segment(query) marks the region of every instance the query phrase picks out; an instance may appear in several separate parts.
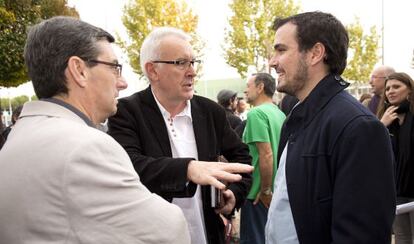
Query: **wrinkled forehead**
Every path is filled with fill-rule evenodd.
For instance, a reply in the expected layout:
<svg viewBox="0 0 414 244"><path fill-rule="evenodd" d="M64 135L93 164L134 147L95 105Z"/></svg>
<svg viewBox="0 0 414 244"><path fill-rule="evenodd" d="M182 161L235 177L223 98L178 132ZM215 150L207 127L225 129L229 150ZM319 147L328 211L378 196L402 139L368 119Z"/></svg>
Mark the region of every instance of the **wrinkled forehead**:
<svg viewBox="0 0 414 244"><path fill-rule="evenodd" d="M192 46L189 41L186 40L177 36L169 35L171 36L167 36L161 40L159 48L160 52L160 57L162 58L179 59L179 58L190 59L194 58L194 54Z"/></svg>
<svg viewBox="0 0 414 244"><path fill-rule="evenodd" d="M385 75L386 77L386 70L381 68L376 68L378 69L374 69L371 75L384 77Z"/></svg>

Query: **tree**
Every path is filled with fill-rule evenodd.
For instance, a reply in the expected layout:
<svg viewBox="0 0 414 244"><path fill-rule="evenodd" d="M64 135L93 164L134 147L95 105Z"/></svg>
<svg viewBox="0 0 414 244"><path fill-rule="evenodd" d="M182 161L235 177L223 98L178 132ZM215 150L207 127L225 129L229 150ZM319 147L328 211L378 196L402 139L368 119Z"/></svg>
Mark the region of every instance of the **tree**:
<svg viewBox="0 0 414 244"><path fill-rule="evenodd" d="M197 56L202 57L201 49L205 46L200 37L196 34L196 30L198 23L198 16L193 13L186 3L182 0L132 0L124 9L124 14L122 18L123 23L127 30L130 41L122 41L118 44L127 52L130 64L136 73L142 76L143 74L140 65L140 50L142 43L147 35L156 27L169 26L178 28L190 34L193 40L192 43Z"/></svg>
<svg viewBox="0 0 414 244"><path fill-rule="evenodd" d="M79 14L78 13L74 7L68 7L67 4L67 0L37 0L39 1L40 13L40 18L42 19L46 19L50 18L54 16L70 16L74 17L79 18Z"/></svg>
<svg viewBox="0 0 414 244"><path fill-rule="evenodd" d="M414 48L413 50L413 55L411 65L411 66L414 70Z"/></svg>
<svg viewBox="0 0 414 244"><path fill-rule="evenodd" d="M350 40L349 44L348 55L348 63L343 75L347 80L353 81L359 83L366 83L369 79L370 73L375 65L379 59L378 52L377 54L379 36L376 31L376 26L371 26L369 34L365 34L362 27L359 22L359 19L356 19L356 21L346 27L348 31Z"/></svg>
<svg viewBox="0 0 414 244"><path fill-rule="evenodd" d="M67 0L0 0L0 56L0 87L14 87L28 80L27 72L25 69L23 53L24 49L24 45L26 40L27 28L42 19L49 18L56 15L67 15L77 17L79 16L76 10L67 6Z"/></svg>
<svg viewBox="0 0 414 244"><path fill-rule="evenodd" d="M12 110L13 110L19 106L22 105L28 101L29 101L29 98L29 97L25 95L20 95L22 96L18 96L11 98L10 103ZM8 108L9 106L9 98L2 98L0 99L1 103L1 107L4 108ZM30 99L31 100L38 100L36 96L32 96Z"/></svg>
<svg viewBox="0 0 414 244"><path fill-rule="evenodd" d="M268 61L271 56L273 50L272 45L274 39L275 31L271 29L277 13L277 17L286 17L298 13L300 7L295 5L293 0L235 0L229 5L234 14L230 18L230 28L226 29L225 39L226 43L223 47L225 53L224 55L227 63L232 67L236 68L241 77L246 77L249 67L254 67L256 71L266 71Z"/></svg>

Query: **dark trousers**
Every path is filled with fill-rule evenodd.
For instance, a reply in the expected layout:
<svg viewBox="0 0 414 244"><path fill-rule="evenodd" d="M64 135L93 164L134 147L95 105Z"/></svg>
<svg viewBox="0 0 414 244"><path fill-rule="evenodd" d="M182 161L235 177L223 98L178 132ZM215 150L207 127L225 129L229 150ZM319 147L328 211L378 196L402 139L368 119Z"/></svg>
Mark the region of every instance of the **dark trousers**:
<svg viewBox="0 0 414 244"><path fill-rule="evenodd" d="M414 244L414 212L408 212L410 213L399 214L401 215L396 215L393 225L393 230L395 237L395 244ZM407 198L397 197L397 204L402 204L414 201L414 199Z"/></svg>
<svg viewBox="0 0 414 244"><path fill-rule="evenodd" d="M268 209L260 202L254 206L252 200L247 200L241 209L240 222L240 244L265 244L265 227L267 220Z"/></svg>

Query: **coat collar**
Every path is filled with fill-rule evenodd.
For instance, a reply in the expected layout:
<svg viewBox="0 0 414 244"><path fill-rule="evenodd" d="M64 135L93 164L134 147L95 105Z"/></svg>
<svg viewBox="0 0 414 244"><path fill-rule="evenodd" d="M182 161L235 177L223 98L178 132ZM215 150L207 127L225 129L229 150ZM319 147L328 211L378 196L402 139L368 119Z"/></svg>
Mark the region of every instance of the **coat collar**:
<svg viewBox="0 0 414 244"><path fill-rule="evenodd" d="M349 86L349 83L343 80L339 75L335 75L329 74L321 80L304 101L299 104L292 110L288 124L292 123L301 123L306 128L317 115L335 95L343 90Z"/></svg>
<svg viewBox="0 0 414 244"><path fill-rule="evenodd" d="M87 125L87 123L79 116L71 110L65 107L58 104L46 101L38 100L40 101L33 101L25 103L19 118L34 116L41 116L56 117L71 120L78 123Z"/></svg>
<svg viewBox="0 0 414 244"><path fill-rule="evenodd" d="M294 108L288 116L285 121L282 128L281 136L278 153L278 158L280 158L282 152L288 140L296 140L290 137L299 130L307 127L318 114L329 102L335 95L342 91L349 86L349 83L345 81L338 75L329 74L321 80L304 101L300 103L296 106Z"/></svg>

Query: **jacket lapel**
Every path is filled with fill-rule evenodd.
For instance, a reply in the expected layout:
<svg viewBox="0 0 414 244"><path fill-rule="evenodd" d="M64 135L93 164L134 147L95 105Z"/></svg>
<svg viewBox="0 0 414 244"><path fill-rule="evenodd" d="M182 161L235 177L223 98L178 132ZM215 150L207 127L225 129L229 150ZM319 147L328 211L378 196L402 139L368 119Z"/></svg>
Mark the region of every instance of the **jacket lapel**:
<svg viewBox="0 0 414 244"><path fill-rule="evenodd" d="M142 104L143 103L142 109L144 118L146 120L146 124L150 127L163 152L167 156L172 157L171 147L165 122L154 98L151 90L150 86L141 93Z"/></svg>
<svg viewBox="0 0 414 244"><path fill-rule="evenodd" d="M208 149L209 143L208 138L211 138L211 135L208 134L212 132L209 129L207 116L201 110L200 106L194 98L191 101L191 111L193 122L193 127L195 136L196 144L197 144L198 158L200 160L213 160L213 155L209 155L209 151Z"/></svg>

